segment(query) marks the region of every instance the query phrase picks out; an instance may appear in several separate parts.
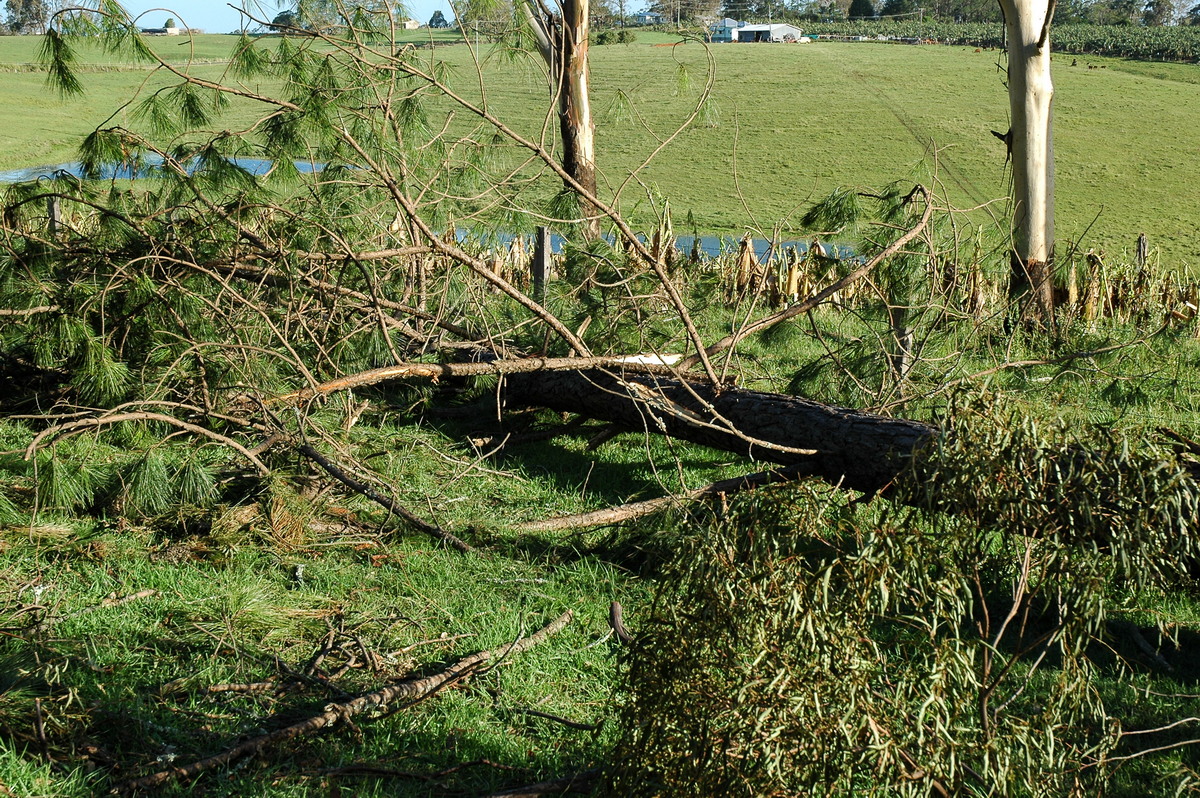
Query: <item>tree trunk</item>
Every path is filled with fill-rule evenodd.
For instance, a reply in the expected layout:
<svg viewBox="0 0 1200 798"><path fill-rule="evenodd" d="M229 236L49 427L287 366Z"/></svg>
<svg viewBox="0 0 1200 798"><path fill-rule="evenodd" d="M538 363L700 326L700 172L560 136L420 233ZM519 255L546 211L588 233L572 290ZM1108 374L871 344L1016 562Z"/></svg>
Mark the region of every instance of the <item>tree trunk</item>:
<svg viewBox="0 0 1200 798"><path fill-rule="evenodd" d="M1026 299L1025 318L1037 318L1047 325L1052 324L1052 264L1054 240L1054 174L1052 128L1052 85L1049 32L1055 0L1000 0L1006 25L1011 126L1008 138L1013 168L1013 240L1010 289L1012 294Z"/></svg>
<svg viewBox="0 0 1200 798"><path fill-rule="evenodd" d="M585 217L581 228L586 239L594 241L601 235L599 211L586 197L596 195L595 128L590 106L588 48L590 5L589 0L560 0L561 20L546 17L528 0L520 4L532 28L540 51L549 68L551 84L557 98L563 168L587 196L581 196L577 188L567 181L566 188L578 197L580 213Z"/></svg>
<svg viewBox="0 0 1200 798"><path fill-rule="evenodd" d="M710 384L644 374L618 374L610 371L590 371L518 374L505 377L504 400L508 406L535 406L575 413L740 454L756 460L786 465L803 465L833 485L873 493L889 485L903 469L908 459L936 436L938 428L916 421L890 418L850 409L827 406L803 398L731 388L717 393Z"/></svg>
<svg viewBox="0 0 1200 798"><path fill-rule="evenodd" d="M563 166L590 196L595 196L597 189L595 154L595 128L590 107L588 54L589 19L589 0L563 0L562 57L562 74L559 87L559 113L563 155ZM599 239L601 231L598 210L583 197L579 197L580 210L584 217L583 230L586 238L591 240Z"/></svg>

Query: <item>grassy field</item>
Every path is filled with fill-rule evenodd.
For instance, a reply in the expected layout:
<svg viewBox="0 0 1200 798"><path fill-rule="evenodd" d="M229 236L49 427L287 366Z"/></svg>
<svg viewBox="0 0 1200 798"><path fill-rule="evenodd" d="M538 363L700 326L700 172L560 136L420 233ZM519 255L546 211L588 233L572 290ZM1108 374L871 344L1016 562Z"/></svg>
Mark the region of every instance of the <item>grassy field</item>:
<svg viewBox="0 0 1200 798"><path fill-rule="evenodd" d="M70 203L56 235L49 235L41 197L0 220L0 391L0 794L89 796L160 769L192 763L364 693L527 635L567 609L577 616L563 632L416 703L395 702L167 784L165 795L470 796L641 758L649 783L615 795L655 795L654 767L682 783L675 795L925 794L1088 795L1180 795L1200 784L1196 581L1173 566L1200 561L1192 480L1168 464L1200 453L1200 317L1188 312L1175 273L1200 259L1190 172L1199 67L1059 59L1060 235L1084 241L1113 251L1099 319L1064 306L1054 335L1021 324L1007 303L1003 236L968 227L989 217L938 214L907 254L883 263L866 286L746 341L716 365L740 386L921 419L950 428L909 490L942 485L944 504L914 507L809 481L687 505L622 526L536 533L517 524L663 495L763 468L737 455L593 422L563 430L564 414L507 408L500 423L496 377L371 385L293 405L276 399L300 386L405 359L458 356L457 337L500 342L515 354L566 351L527 312L458 263L436 258L310 257L339 239L359 253L391 241L372 189L286 194L289 215L247 213L234 232L218 188L201 203L171 184ZM839 184L874 189L893 179L931 181L954 207L981 205L1003 192L1004 93L994 51L845 44L715 48L715 96L698 121L625 186L646 153L687 114L705 80L706 50L654 33L632 45L595 48L594 80L604 181L629 217L646 226L667 198L680 233L689 214L701 232L794 231L800 211ZM681 325L648 272L601 245L563 260L544 304L597 353L685 349ZM41 121L5 133L0 168L71 159L73 141L96 124L140 125L123 102L150 73L90 55L85 98L62 102L43 87L31 39L0 39L1 96ZM671 272L706 342L770 311L770 290L739 290L735 256ZM485 62L487 104L526 132L545 120L545 79L537 68ZM305 459L311 444L408 510L475 545L465 554L434 541ZM230 36L151 41L201 75L221 77ZM467 44L421 50L454 62L453 84L470 97L481 93ZM482 336L426 327L423 313L370 304L376 295L426 307ZM1161 253L1142 275L1120 256L1144 228ZM812 258L803 268L822 286L852 263ZM912 368L895 369L897 310L904 309ZM635 643L619 644L609 619L610 601L622 603ZM687 767L708 778L749 775L736 789L698 789ZM630 731L652 720L676 729L646 746ZM237 104L219 124L235 129L252 118ZM462 124L432 105L430 130ZM247 241L280 242L256 260ZM106 201L137 219L95 212ZM214 273L232 262L265 270Z"/></svg>
<svg viewBox="0 0 1200 798"><path fill-rule="evenodd" d="M603 178L630 216L647 225L646 195L669 199L679 228L689 212L700 231L737 235L749 229L768 232L777 225L796 233L798 212L839 185L875 189L893 180L939 181L954 207L973 208L1005 195L1007 178L1003 146L988 131L1007 129L1007 101L995 53L962 48L823 43L796 47L713 47L717 79L712 100L698 121L627 185L631 171L692 109L705 79L705 51L700 44L665 46L673 37L643 33L637 43L593 48L593 98L598 120L598 151ZM1200 145L1200 65L1151 64L1087 57L1060 57L1055 64L1058 238L1122 256L1144 230L1165 261L1178 270L1200 264L1200 237L1192 222L1200 197L1192 156ZM0 169L69 161L77 138L98 124L136 125L117 110L144 78L142 70L102 71L116 67L108 57L93 57L99 70L87 75L87 97L63 101L45 87L43 76L24 67L35 60L36 40L22 37L0 38L0 69L10 68L0 92L5 107L22 108L21 122L0 133ZM487 63L488 97L502 116L526 127L539 123L546 102L536 68ZM227 36L203 36L194 44L195 70L215 77L225 71L220 59L235 39ZM439 47L436 55L455 65L463 86L472 86L474 69L466 45ZM180 63L191 55L191 44L165 38L151 40Z"/></svg>

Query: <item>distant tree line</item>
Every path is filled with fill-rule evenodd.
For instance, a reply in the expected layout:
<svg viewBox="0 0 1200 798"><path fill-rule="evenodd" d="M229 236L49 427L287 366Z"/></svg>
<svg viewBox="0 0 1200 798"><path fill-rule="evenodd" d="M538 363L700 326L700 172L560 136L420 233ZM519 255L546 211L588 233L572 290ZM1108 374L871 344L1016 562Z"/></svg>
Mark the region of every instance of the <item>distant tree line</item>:
<svg viewBox="0 0 1200 798"><path fill-rule="evenodd" d="M290 30L326 33L331 32L343 25L346 18L342 11L348 11L352 16L357 10L369 15L385 15L396 14L398 19L404 16L385 0L297 0L274 16L267 26L269 30L277 32L286 32ZM430 27L451 27L439 10L430 21Z"/></svg>
<svg viewBox="0 0 1200 798"><path fill-rule="evenodd" d="M1001 22L999 5L992 0L723 0L717 12L723 16L752 22L779 21L837 21L851 19L906 17L958 22ZM1200 4L1192 0L1057 0L1054 24L1088 23L1099 25L1141 25L1153 27L1176 24L1187 25L1200 24ZM672 0L655 0L661 5Z"/></svg>
<svg viewBox="0 0 1200 798"><path fill-rule="evenodd" d="M0 31L7 34L44 34L51 13L60 3L52 3L45 0L6 0L5 6L6 16L3 25L0 25Z"/></svg>

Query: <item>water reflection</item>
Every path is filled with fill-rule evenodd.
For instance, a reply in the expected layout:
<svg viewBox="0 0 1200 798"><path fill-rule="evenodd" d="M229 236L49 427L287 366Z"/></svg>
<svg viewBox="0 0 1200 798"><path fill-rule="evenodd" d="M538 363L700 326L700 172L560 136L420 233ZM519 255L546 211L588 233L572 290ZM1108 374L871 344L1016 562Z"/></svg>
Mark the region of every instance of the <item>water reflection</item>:
<svg viewBox="0 0 1200 798"><path fill-rule="evenodd" d="M698 252L706 258L714 258L726 253L737 252L740 246L740 237L707 235L697 236L684 235L676 237L675 246L683 256L691 254L698 238ZM83 179L84 171L81 162L70 162L56 165L40 166L0 172L0 184L33 181L66 176ZM157 156L147 156L138 167L128 163L110 164L101 170L100 179L132 179L154 177L161 174L163 159ZM764 238L751 238L756 259L763 261L771 254L780 255L791 247L801 254L808 250L810 242L801 240L784 240L774 243ZM461 242L470 239L508 246L519 236L489 231L481 236L478 230L460 229L456 235ZM264 158L231 158L230 162L252 175L261 176L268 174L274 165L273 161ZM829 255L839 258L853 257L853 250L849 246L825 243L824 247ZM309 174L321 171L325 165L309 161L295 161L295 167L300 173ZM552 251L557 254L563 253L568 240L559 234L551 234L550 241ZM187 165L190 172L200 167L200 162L197 158ZM522 236L528 251L532 251L532 236Z"/></svg>

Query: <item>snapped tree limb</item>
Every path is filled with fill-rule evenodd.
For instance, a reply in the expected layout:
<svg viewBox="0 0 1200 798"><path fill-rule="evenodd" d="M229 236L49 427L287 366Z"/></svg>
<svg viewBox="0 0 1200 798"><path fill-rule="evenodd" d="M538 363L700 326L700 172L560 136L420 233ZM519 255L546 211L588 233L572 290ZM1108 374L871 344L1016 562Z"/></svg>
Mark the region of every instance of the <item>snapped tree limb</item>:
<svg viewBox="0 0 1200 798"><path fill-rule="evenodd" d="M884 417L857 410L830 406L799 397L733 388L717 391L708 383L666 376L595 370L508 375L502 393L506 406L534 406L575 413L740 454L752 459L783 465L801 465L833 485L873 493L889 485L904 468L907 460L938 435L937 427L917 421Z"/></svg>
<svg viewBox="0 0 1200 798"><path fill-rule="evenodd" d="M397 703L414 703L458 682L485 666L530 649L557 633L571 621L574 613L567 611L537 632L506 645L467 656L437 674L424 678L403 681L329 706L321 713L237 744L218 754L185 766L175 767L117 785L114 792L128 793L154 788L173 780L187 779L299 736L334 726L339 722L373 709L382 709Z"/></svg>

